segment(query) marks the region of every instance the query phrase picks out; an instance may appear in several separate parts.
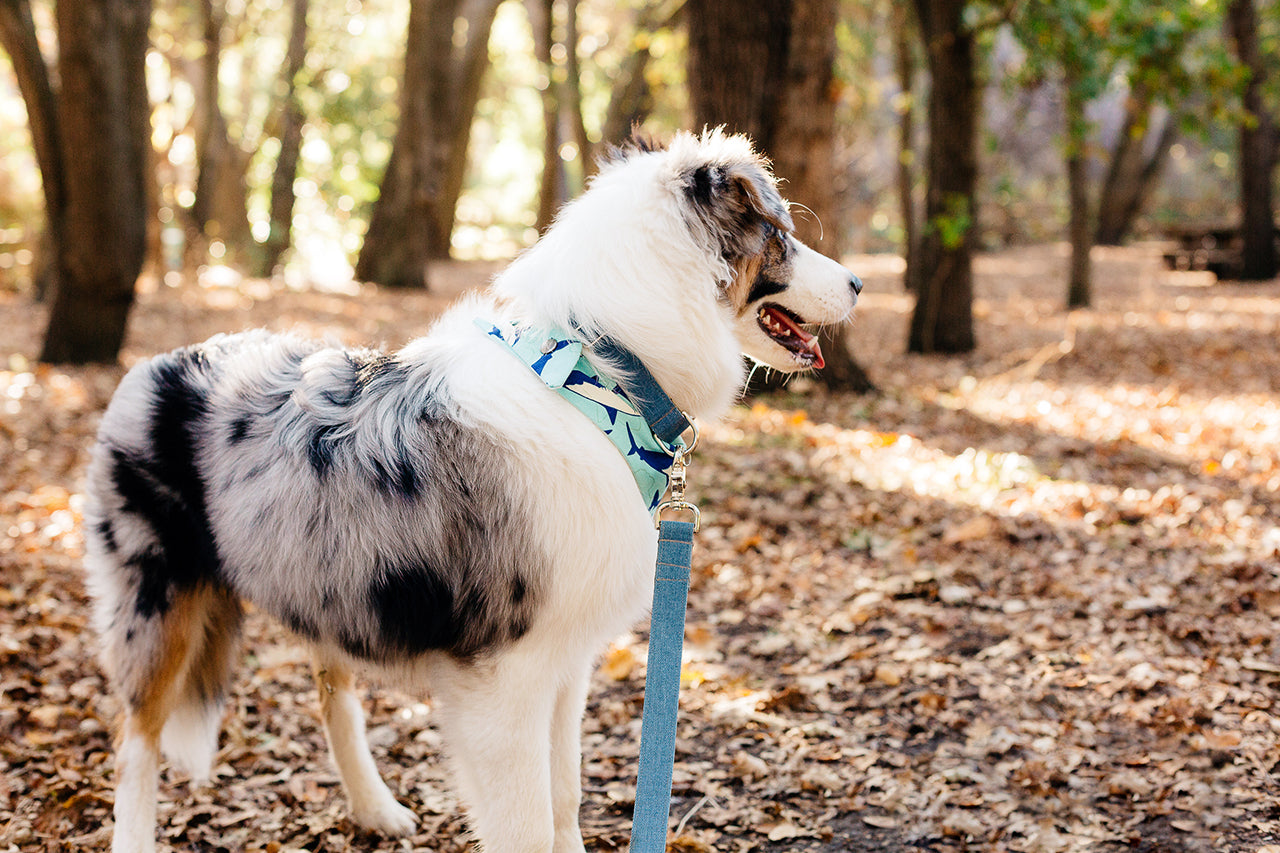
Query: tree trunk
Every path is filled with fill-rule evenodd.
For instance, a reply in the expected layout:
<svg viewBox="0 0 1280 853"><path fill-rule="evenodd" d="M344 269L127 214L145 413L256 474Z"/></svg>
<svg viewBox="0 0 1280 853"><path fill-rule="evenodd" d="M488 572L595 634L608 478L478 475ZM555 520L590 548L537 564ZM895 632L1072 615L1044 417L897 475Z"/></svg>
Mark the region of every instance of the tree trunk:
<svg viewBox="0 0 1280 853"><path fill-rule="evenodd" d="M685 8L689 42L687 59L690 99L696 125L724 125L728 131L750 135L762 150L771 151L777 125L778 109L787 70L793 3L789 0L689 0Z"/></svg>
<svg viewBox="0 0 1280 853"><path fill-rule="evenodd" d="M580 65L578 55L578 22L579 0L567 0L564 46L566 50L565 106L568 111L571 132L580 164L583 183L596 171L596 163L583 115Z"/></svg>
<svg viewBox="0 0 1280 853"><path fill-rule="evenodd" d="M1092 291L1091 262L1092 234L1088 186L1086 147L1087 128L1083 100L1074 81L1068 77L1065 86L1066 123L1068 136L1066 158L1069 201L1069 235L1071 250L1067 300L1068 309L1087 307L1091 305Z"/></svg>
<svg viewBox="0 0 1280 853"><path fill-rule="evenodd" d="M776 172L787 180L787 195L811 210L795 209L796 233L801 240L832 257L839 257L839 224L833 188L835 104L833 81L837 4L832 0L769 0L763 4L746 0L690 0L686 7L689 27L689 80L696 124L715 126L723 123L729 131L749 133L760 149L772 157ZM825 330L821 339L828 367L817 376L829 387L857 391L871 390L874 386L853 357L842 327ZM750 393L778 387L786 377L770 374L752 383Z"/></svg>
<svg viewBox="0 0 1280 853"><path fill-rule="evenodd" d="M904 290L909 293L919 293L918 281L920 266L918 258L920 237L915 192L916 177L915 134L915 106L914 83L916 63L912 47L913 25L909 8L904 3L892 3L892 26L894 33L895 69L902 96L898 109L899 148L896 179L903 232L903 254L905 262L903 281Z"/></svg>
<svg viewBox="0 0 1280 853"><path fill-rule="evenodd" d="M554 40L554 0L529 0L526 4L534 37L535 55L545 73L546 85L540 90L543 116L543 154L541 178L535 222L539 233L545 232L551 225L557 212L568 196L563 164L559 152L561 142L560 133L560 87L557 83L557 74L552 55Z"/></svg>
<svg viewBox="0 0 1280 853"><path fill-rule="evenodd" d="M261 276L271 276L290 245L293 210L296 199L294 191L305 116L297 95L298 79L303 70L306 57L307 23L309 0L293 0L291 29L283 72L285 91L281 112L279 136L280 149L272 179L269 214L270 230L263 247L257 274Z"/></svg>
<svg viewBox="0 0 1280 853"><path fill-rule="evenodd" d="M436 209L436 221L430 244L430 256L435 259L449 258L457 204L461 194L466 173L467 155L474 114L479 100L484 71L489 64L488 45L493 24L500 0L466 0L462 15L467 22L465 40L461 47L453 46L457 52L447 87L450 104L445 115L436 117L448 128L447 149L441 156L444 163L440 197Z"/></svg>
<svg viewBox="0 0 1280 853"><path fill-rule="evenodd" d="M211 243L216 240L223 244L230 258L243 261L251 242L247 211L247 172L250 156L231 141L225 117L220 105L220 82L223 13L220 3L216 8L212 0L200 0L203 52L199 66L200 75L195 110L197 125L197 182L191 215L199 234Z"/></svg>
<svg viewBox="0 0 1280 853"><path fill-rule="evenodd" d="M1118 245L1124 240L1154 187L1177 134L1177 123L1172 113L1166 117L1152 152L1147 155L1155 110L1154 99L1144 88L1130 94L1126 104L1125 120L1116 143L1100 195L1095 243L1102 245Z"/></svg>
<svg viewBox="0 0 1280 853"><path fill-rule="evenodd" d="M972 313L972 257L976 210L973 200L977 174L978 93L974 71L974 39L963 23L964 0L914 0L932 81L928 113L929 150L927 167L926 228L921 241L919 290L911 321L908 350L917 353L966 353L975 347Z"/></svg>
<svg viewBox="0 0 1280 853"><path fill-rule="evenodd" d="M29 0L0 0L0 43L9 54L28 115L28 124L41 177L46 218L45 231L39 239L34 276L37 292L42 298L56 287L56 253L63 240L65 209L65 187L60 149L61 139L57 102L47 64L40 49Z"/></svg>
<svg viewBox="0 0 1280 853"><path fill-rule="evenodd" d="M684 10L684 0L675 0L674 4L661 7L656 4L646 4L640 11L631 40L632 50L624 59L615 77L602 129L602 139L606 142L616 144L623 142L629 136L632 127L637 127L645 121L654 108L654 96L645 73L652 56L649 46L656 31L672 25Z"/></svg>
<svg viewBox="0 0 1280 853"><path fill-rule="evenodd" d="M150 109L146 87L145 68L151 0L81 0L57 3L56 16L59 41L60 113L67 208L65 234L58 255L59 276L40 360L79 363L113 361L119 354L137 279L145 257L147 205L146 151L149 145Z"/></svg>
<svg viewBox="0 0 1280 853"><path fill-rule="evenodd" d="M1252 0L1233 0L1228 9L1228 27L1239 60L1250 72L1243 95L1243 106L1247 114L1239 129L1239 174L1241 197L1241 226L1243 242L1243 263L1240 277L1244 280L1270 280L1277 275L1276 231L1272 198L1272 183L1276 162L1276 127L1271 112L1263 101L1265 67L1259 46L1257 13Z"/></svg>
<svg viewBox="0 0 1280 853"><path fill-rule="evenodd" d="M356 278L389 286L426 288L428 260L448 256L455 207L462 185L470 128L483 70L486 66L488 37L498 0L412 0L410 10L401 100L401 116L391 154L356 267Z"/></svg>

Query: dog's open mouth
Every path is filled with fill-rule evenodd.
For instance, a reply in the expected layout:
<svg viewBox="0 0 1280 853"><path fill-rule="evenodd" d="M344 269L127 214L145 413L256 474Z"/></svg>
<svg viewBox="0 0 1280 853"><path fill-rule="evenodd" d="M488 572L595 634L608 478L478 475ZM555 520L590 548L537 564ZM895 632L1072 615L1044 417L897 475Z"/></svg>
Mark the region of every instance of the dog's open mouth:
<svg viewBox="0 0 1280 853"><path fill-rule="evenodd" d="M770 303L760 307L757 316L758 325L766 334L784 348L793 353L798 360L814 368L822 368L825 364L817 337L805 328L803 320L780 306Z"/></svg>

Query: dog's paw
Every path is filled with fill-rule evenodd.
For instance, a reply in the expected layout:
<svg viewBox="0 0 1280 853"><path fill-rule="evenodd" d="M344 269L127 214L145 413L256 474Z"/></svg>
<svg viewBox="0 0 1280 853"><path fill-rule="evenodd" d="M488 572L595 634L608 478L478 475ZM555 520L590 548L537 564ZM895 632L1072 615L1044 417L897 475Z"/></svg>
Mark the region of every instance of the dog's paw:
<svg viewBox="0 0 1280 853"><path fill-rule="evenodd" d="M410 835L416 830L418 823L415 813L410 809L391 799L375 806L353 809L352 820L363 828L391 837L402 837Z"/></svg>

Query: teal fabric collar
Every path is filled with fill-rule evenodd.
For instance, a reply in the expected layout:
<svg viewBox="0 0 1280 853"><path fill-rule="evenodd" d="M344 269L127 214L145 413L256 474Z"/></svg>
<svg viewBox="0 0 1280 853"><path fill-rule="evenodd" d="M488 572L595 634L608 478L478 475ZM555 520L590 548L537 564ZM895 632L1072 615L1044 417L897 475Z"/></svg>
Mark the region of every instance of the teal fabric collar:
<svg viewBox="0 0 1280 853"><path fill-rule="evenodd" d="M660 439L622 387L600 374L583 353L583 342L558 329L539 328L510 323L500 326L484 320L476 320L476 325L492 337L504 343L513 354L536 373L544 383L589 418L610 440L623 456L632 472L642 496L651 511L657 507L668 487L668 475L677 445L667 444Z"/></svg>

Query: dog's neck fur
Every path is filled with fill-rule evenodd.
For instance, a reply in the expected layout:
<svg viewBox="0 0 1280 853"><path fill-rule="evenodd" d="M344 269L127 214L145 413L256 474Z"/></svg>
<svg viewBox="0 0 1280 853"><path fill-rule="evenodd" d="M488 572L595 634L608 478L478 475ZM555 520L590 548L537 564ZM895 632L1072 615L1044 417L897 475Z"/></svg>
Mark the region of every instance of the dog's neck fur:
<svg viewBox="0 0 1280 853"><path fill-rule="evenodd" d="M593 182L592 191L563 209L555 225L495 281L494 290L509 304L514 315L531 323L581 329L588 345L593 335L607 336L634 353L681 410L701 418L717 418L735 401L746 378L743 362L733 330L733 311L715 284L727 276L724 263L695 242L680 213L678 200L658 171L662 161L651 157L602 174ZM608 375L612 366L603 362L597 366Z"/></svg>

